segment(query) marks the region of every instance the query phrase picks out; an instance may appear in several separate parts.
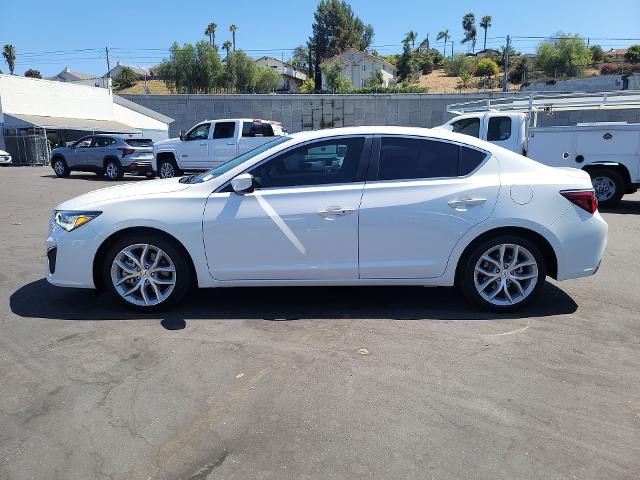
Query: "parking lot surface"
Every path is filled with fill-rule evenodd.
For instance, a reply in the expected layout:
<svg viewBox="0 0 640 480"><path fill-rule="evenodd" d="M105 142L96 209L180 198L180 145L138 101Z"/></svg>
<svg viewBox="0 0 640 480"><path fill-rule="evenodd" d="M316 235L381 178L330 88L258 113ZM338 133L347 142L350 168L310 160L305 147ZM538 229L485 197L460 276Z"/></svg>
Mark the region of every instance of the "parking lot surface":
<svg viewBox="0 0 640 480"><path fill-rule="evenodd" d="M500 316L473 309L452 288L247 288L195 291L182 306L161 314L136 314L121 308L109 295L49 286L43 278L45 269L44 243L50 209L65 199L112 184L87 173L58 180L47 167L0 168L0 209L2 250L0 256L0 479L339 479L472 478L501 479L635 479L640 477L640 195L627 196L619 209L603 213L610 227L609 243L600 272L592 278L560 283L548 282L537 302L520 313Z"/></svg>

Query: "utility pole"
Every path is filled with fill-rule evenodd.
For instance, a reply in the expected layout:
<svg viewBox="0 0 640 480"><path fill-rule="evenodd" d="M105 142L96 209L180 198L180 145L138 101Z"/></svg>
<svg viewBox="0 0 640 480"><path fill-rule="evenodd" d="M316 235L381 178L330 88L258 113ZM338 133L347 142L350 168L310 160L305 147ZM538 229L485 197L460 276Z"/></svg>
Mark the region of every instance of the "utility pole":
<svg viewBox="0 0 640 480"><path fill-rule="evenodd" d="M510 41L510 37L511 36L507 35L506 40L506 46L504 60L504 73L503 88L503 92L508 92L509 87L508 84L508 71L509 59Z"/></svg>
<svg viewBox="0 0 640 480"><path fill-rule="evenodd" d="M111 71L110 67L109 52L108 47L105 47L106 56L107 68L108 69L107 73L107 77L110 78L111 78L110 69Z"/></svg>

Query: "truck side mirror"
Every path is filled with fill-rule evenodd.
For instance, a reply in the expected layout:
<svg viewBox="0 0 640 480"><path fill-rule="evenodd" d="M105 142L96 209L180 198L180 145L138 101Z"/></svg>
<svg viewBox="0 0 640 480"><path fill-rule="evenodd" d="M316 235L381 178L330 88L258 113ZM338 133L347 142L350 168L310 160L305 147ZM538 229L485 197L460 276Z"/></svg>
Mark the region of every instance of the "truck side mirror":
<svg viewBox="0 0 640 480"><path fill-rule="evenodd" d="M241 194L250 193L254 191L254 179L252 175L248 173L244 173L237 176L231 180L231 186L235 193Z"/></svg>
<svg viewBox="0 0 640 480"><path fill-rule="evenodd" d="M179 137L181 141L184 141L186 136L184 130L181 130L180 133Z"/></svg>

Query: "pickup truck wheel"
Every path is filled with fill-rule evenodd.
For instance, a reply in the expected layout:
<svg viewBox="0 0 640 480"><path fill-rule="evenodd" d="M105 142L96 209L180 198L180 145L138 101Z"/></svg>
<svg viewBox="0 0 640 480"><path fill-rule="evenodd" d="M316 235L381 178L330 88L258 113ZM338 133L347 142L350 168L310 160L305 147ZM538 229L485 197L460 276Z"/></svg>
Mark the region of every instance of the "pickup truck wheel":
<svg viewBox="0 0 640 480"><path fill-rule="evenodd" d="M61 157L56 157L53 161L52 166L55 173L58 177L68 177L70 174L70 170L67 165L65 160Z"/></svg>
<svg viewBox="0 0 640 480"><path fill-rule="evenodd" d="M612 207L618 204L625 192L625 183L623 178L619 173L612 169L598 169L589 172L591 176L593 185L599 205L603 207Z"/></svg>
<svg viewBox="0 0 640 480"><path fill-rule="evenodd" d="M163 179L176 177L181 175L182 173L173 159L161 159L158 164L158 168L159 178Z"/></svg>
<svg viewBox="0 0 640 480"><path fill-rule="evenodd" d="M120 162L114 159L108 159L105 164L105 173L108 179L113 181L118 180L122 178L124 174L124 170L120 164Z"/></svg>

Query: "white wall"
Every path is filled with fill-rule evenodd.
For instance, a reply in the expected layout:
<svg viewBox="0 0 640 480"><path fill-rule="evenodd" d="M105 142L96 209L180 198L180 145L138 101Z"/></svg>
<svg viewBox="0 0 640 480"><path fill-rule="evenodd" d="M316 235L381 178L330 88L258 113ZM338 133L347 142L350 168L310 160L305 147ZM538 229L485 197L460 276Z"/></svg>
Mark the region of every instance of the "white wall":
<svg viewBox="0 0 640 480"><path fill-rule="evenodd" d="M1 111L7 114L28 114L33 115L108 120L113 120L113 112L111 92L107 89L80 85L70 83L8 75L0 75L0 95Z"/></svg>

